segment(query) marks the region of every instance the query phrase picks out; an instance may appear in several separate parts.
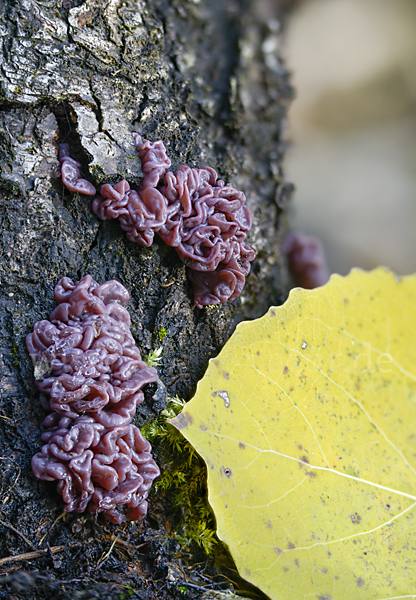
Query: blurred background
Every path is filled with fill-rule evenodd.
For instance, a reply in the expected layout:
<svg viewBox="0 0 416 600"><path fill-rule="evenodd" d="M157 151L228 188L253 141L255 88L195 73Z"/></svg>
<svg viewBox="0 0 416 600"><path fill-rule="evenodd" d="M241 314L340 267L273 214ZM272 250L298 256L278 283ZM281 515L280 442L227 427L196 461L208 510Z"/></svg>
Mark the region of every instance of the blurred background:
<svg viewBox="0 0 416 600"><path fill-rule="evenodd" d="M331 272L347 274L353 266L369 269L382 264L401 274L416 272L416 0L304 0L293 13L287 29L284 46L287 66L292 72L297 96L289 112L289 139L291 144L285 163L286 178L295 184L293 224L296 229L318 236L324 244Z"/></svg>

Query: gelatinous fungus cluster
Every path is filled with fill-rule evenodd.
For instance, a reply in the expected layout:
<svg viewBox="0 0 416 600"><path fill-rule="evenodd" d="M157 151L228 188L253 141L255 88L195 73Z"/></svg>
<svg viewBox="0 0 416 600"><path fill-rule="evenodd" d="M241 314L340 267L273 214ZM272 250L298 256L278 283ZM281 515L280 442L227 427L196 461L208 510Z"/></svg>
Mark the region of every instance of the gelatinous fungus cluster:
<svg viewBox="0 0 416 600"><path fill-rule="evenodd" d="M330 274L327 265L324 250L322 244L318 238L294 231L289 234L284 242L283 249L287 253L288 257L289 266L296 284L301 287L308 289L312 289L324 285L329 279Z"/></svg>
<svg viewBox="0 0 416 600"><path fill-rule="evenodd" d="M61 143L59 146L59 157L61 165L61 170L62 180L64 184L70 191L90 195L95 195L96 191L95 187L90 182L85 179L81 178L81 164L73 159L69 155L69 145L65 143Z"/></svg>
<svg viewBox="0 0 416 600"><path fill-rule="evenodd" d="M142 518L146 513L148 491L159 470L151 455L151 445L132 422L137 405L145 399L141 390L144 385L157 380L157 371L144 363L130 331L130 315L124 307L130 296L127 291L117 280L98 285L89 274L76 283L64 276L55 287L55 299L58 304L47 320L38 321L26 339L26 345L34 363L36 384L41 393L42 406L49 412L44 422L45 430L41 436L45 444L32 460L32 468L36 477L49 481L58 480L57 488L65 503L65 511L103 513L106 518L115 523Z"/></svg>
<svg viewBox="0 0 416 600"><path fill-rule="evenodd" d="M246 199L244 193L218 179L217 173L210 167L196 169L183 165L175 172L164 172L172 165L162 141L151 142L134 133L134 137L141 161L144 177L140 189L132 191L128 182L124 180L114 185L106 184L101 187L100 196L93 200L93 210L102 220L118 218L129 239L145 246L152 245L155 233L170 246L175 248L180 258L188 268L188 277L193 286L195 303L199 308L235 299L241 292L250 269L250 263L255 257L255 251L244 241L252 223L250 211L245 205ZM61 161L63 183L70 189L89 195L95 195L95 190L88 190L78 170L78 182L73 174L69 178L63 173L67 166L67 149L63 148ZM68 164L76 170L76 160ZM66 183L70 179L71 187Z"/></svg>

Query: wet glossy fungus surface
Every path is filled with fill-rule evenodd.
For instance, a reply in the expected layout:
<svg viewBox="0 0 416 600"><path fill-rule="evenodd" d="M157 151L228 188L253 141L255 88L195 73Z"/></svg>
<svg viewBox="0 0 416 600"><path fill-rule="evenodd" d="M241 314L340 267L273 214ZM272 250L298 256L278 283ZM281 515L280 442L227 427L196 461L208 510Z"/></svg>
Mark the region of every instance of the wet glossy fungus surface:
<svg viewBox="0 0 416 600"><path fill-rule="evenodd" d="M187 266L188 277L193 286L195 304L200 308L204 306L234 300L241 292L256 252L244 241L253 221L250 212L245 205L246 199L244 193L218 179L217 173L210 167L196 169L183 165L174 172L164 172L172 165L162 141L150 142L133 133L145 177L139 190L131 190L128 182L124 180L114 185L106 184L101 187L100 196L95 198L92 205L93 210L101 220L118 218L121 226L130 240L149 247L153 242L155 233L170 246L174 247L183 263ZM83 192L91 196L95 193Z"/></svg>
<svg viewBox="0 0 416 600"><path fill-rule="evenodd" d="M130 299L127 290L117 281L109 281L100 285L88 274L76 283L66 277L62 278L55 287L55 299L58 305L47 320L38 321L26 339L26 345L34 363L36 385L41 392L41 404L49 413L44 422L43 447L32 459L32 468L36 477L49 481L58 480L57 488L65 503L65 511L79 511L102 512L110 521L117 523L140 518L146 514L148 491L159 470L151 455L151 446L142 436L139 429L131 423L138 404L143 401L142 386L157 380L157 372L143 361L130 331L130 317L123 305Z"/></svg>

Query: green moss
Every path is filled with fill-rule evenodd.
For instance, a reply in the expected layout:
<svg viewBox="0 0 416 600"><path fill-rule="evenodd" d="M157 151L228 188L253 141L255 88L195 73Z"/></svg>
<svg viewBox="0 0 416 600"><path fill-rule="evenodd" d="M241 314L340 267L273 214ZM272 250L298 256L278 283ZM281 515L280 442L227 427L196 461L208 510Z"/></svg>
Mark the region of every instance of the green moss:
<svg viewBox="0 0 416 600"><path fill-rule="evenodd" d="M151 352L149 354L144 360L149 367L156 367L162 359L162 357L163 347L159 347Z"/></svg>
<svg viewBox="0 0 416 600"><path fill-rule="evenodd" d="M186 402L176 397L168 399L167 407L156 420L142 428L142 433L154 446L158 446L158 452L163 455L164 462L168 466L154 485L154 493L164 494L172 502L172 514L171 523L175 538L187 548L193 542L203 548L207 554L211 554L218 541L215 530L215 519L207 501L205 465L194 449L185 439L176 428L165 421L176 416L182 409Z"/></svg>
<svg viewBox="0 0 416 600"><path fill-rule="evenodd" d="M12 350L11 351L11 355L13 359L13 364L16 366L20 365L19 364L19 355L18 350L16 346L13 346Z"/></svg>
<svg viewBox="0 0 416 600"><path fill-rule="evenodd" d="M165 327L162 327L159 331L157 335L158 335L159 342L161 342L162 343L165 338L167 334L167 331Z"/></svg>
<svg viewBox="0 0 416 600"><path fill-rule="evenodd" d="M148 366L157 367L161 360L162 360L163 346L158 345L155 349L150 352L148 356L144 359ZM152 334L153 338L156 338L156 345L162 343L167 335L167 331L165 327L163 327L158 331Z"/></svg>

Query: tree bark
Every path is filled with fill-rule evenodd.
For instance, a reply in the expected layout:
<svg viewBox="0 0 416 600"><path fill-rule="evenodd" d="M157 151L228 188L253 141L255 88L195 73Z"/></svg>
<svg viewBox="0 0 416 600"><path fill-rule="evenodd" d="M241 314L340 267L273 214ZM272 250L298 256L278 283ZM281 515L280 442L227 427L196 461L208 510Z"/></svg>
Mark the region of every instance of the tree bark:
<svg viewBox="0 0 416 600"><path fill-rule="evenodd" d="M160 346L156 334L164 327L163 353L158 369L162 386L149 386L135 421L139 426L155 418L165 405L167 394L189 400L210 359L220 351L238 320L260 316L271 304L280 304L288 294L288 276L281 243L288 229L287 208L292 187L284 182L281 164L285 146L283 131L291 89L280 53L280 37L284 14L277 0L124 0L11 0L0 4L1 71L0 76L0 216L2 225L0 274L2 291L0 307L1 363L1 458L0 573L6 574L0 585L0 598L110 598L127 597L126 584L139 598L174 597L176 586L166 587L167 562L175 561L172 553L167 559L160 549L168 538L160 511L150 508L148 520L130 527L124 539L137 541L116 543L117 567L104 557L123 530L92 516L62 515L62 503L53 486L35 479L30 469L31 456L40 449L40 432L44 415L34 383L33 367L25 347L25 337L36 321L47 318L54 307L53 288L63 275L77 280L89 272L98 283L117 278L129 291L133 334L143 356ZM180 164L215 167L222 179L245 192L254 219L249 241L258 253L241 297L233 303L200 310L193 305L192 291L175 251L160 241L147 249L129 241L115 221L100 222L91 211L91 200L63 189L59 174L57 143L69 142L72 157L82 163L84 176L97 185L125 178L135 184L143 177L131 134L133 129L152 141L163 139L175 170ZM148 541L139 552L137 540Z"/></svg>

